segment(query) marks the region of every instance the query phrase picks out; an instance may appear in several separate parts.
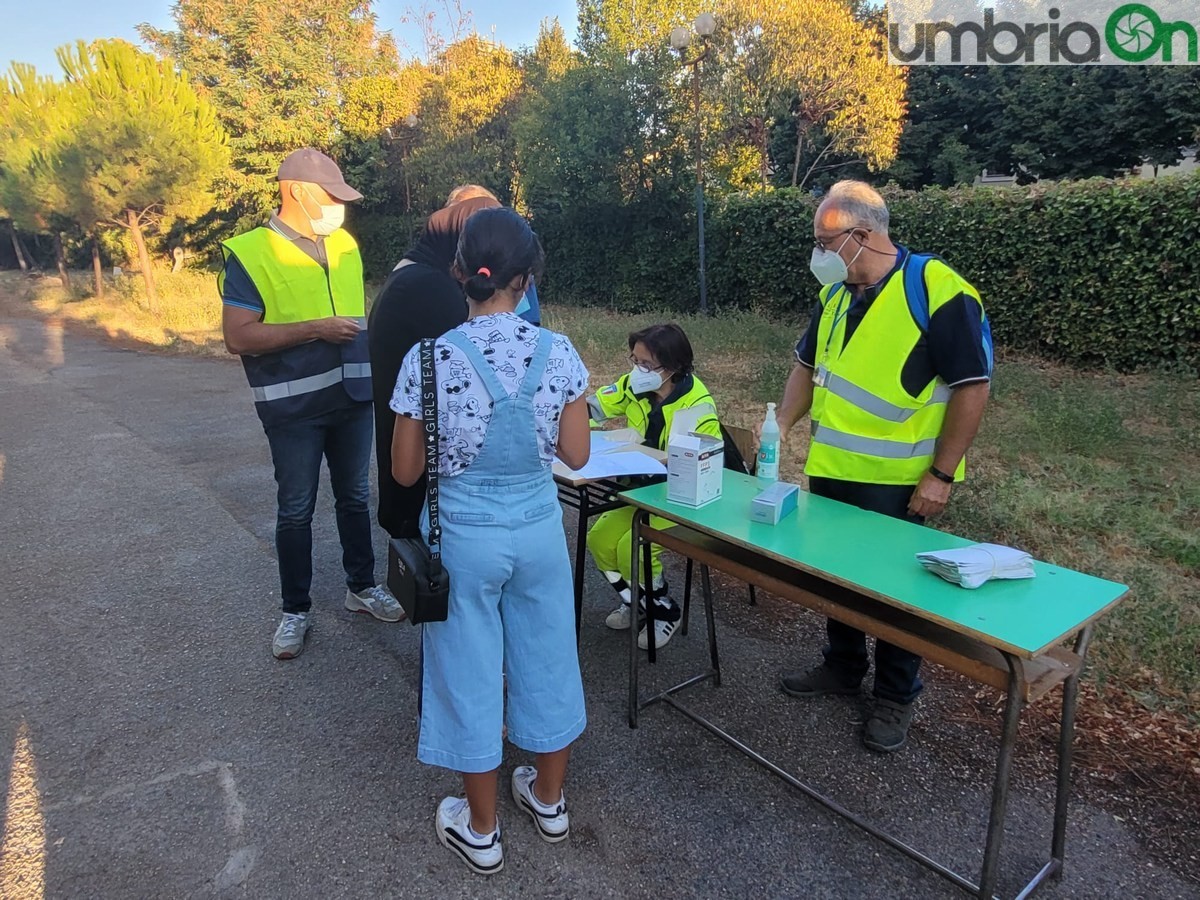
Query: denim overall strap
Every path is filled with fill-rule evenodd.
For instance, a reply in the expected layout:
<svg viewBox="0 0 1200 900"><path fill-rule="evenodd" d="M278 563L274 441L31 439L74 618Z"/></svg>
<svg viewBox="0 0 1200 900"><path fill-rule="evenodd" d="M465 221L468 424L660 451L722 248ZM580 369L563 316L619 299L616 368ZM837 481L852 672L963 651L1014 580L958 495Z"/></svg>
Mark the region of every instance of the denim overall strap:
<svg viewBox="0 0 1200 900"><path fill-rule="evenodd" d="M516 396L509 395L495 374L491 364L471 341L459 331L449 332L445 338L462 350L477 370L493 397L492 409L482 449L466 471L452 480L472 484L481 480L513 482L533 477L549 477L549 469L542 464L534 399L548 363L553 337L539 329L538 345L525 372L521 387Z"/></svg>
<svg viewBox="0 0 1200 900"><path fill-rule="evenodd" d="M443 335L443 339L460 349L469 358L480 377L492 400L496 403L509 399L510 396L497 376L492 366L471 340L455 328Z"/></svg>
<svg viewBox="0 0 1200 900"><path fill-rule="evenodd" d="M541 383L553 344L553 339L547 336L547 332L539 327L538 334L538 343L527 370L525 377L518 395L519 399L532 401Z"/></svg>

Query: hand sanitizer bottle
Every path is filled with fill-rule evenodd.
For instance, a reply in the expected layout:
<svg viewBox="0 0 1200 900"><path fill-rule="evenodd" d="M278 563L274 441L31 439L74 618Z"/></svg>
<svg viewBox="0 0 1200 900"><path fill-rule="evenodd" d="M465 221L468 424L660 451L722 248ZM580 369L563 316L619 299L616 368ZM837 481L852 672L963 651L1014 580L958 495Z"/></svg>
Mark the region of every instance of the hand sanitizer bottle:
<svg viewBox="0 0 1200 900"><path fill-rule="evenodd" d="M780 430L776 420L775 403L768 403L766 416L761 430L761 434L756 474L758 479L763 482L773 482L778 479L779 465L779 453L781 438Z"/></svg>

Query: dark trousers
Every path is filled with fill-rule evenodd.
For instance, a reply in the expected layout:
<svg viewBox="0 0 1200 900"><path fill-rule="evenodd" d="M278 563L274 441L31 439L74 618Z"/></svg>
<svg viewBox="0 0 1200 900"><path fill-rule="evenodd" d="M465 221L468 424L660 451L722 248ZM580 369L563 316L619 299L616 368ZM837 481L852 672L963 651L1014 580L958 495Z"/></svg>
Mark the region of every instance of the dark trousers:
<svg viewBox="0 0 1200 900"><path fill-rule="evenodd" d="M276 538L283 611L287 613L307 612L311 606L310 591L312 579L312 519L318 491L322 458L328 463L347 586L357 592L375 584L371 524L368 508L369 494L368 474L373 435L373 416L371 403L358 403L317 417L266 427L278 488Z"/></svg>
<svg viewBox="0 0 1200 900"><path fill-rule="evenodd" d="M921 524L925 518L908 514L908 503L916 486L878 485L810 476L810 489L813 494L856 506L862 509ZM912 703L923 687L918 673L922 660L919 656L877 638L875 650L875 673L874 696L902 704ZM823 652L827 666L845 677L848 684L861 682L869 667L865 633L830 618L827 622L828 645Z"/></svg>

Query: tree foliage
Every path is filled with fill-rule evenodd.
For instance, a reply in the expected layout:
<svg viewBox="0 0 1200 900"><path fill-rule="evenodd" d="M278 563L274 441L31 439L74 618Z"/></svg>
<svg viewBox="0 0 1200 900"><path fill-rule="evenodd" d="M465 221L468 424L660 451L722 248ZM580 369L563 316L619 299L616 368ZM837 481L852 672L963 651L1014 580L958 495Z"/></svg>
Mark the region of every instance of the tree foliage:
<svg viewBox="0 0 1200 900"><path fill-rule="evenodd" d="M737 72L747 104L765 118L790 117L795 137L790 182L794 187L805 184L820 161L832 155L859 158L873 171L888 166L896 155L904 113L905 70L886 63L877 29L856 17L843 0L726 0L721 8L731 68ZM807 149L815 152L815 158L805 171L800 170Z"/></svg>
<svg viewBox="0 0 1200 900"><path fill-rule="evenodd" d="M1192 67L889 67L884 59L880 8L847 0L579 0L579 40L573 49L558 22L545 22L534 46L513 51L474 33L459 0L426 0L409 18L422 26L423 55L401 61L389 35L378 31L371 0L303 0L273 8L240 0L178 0L173 31L141 30L163 60L163 71L185 72L230 135L231 164L223 167L213 198L201 191L150 200L139 145L183 154L189 141L150 132L171 125L151 119L140 131L106 127L111 117L65 102L58 94L70 87L15 67L0 89L0 210L23 228L65 232L68 249L100 219L128 218L128 211L208 207L204 220L168 214L158 233L212 248L217 238L259 222L275 197L274 174L283 155L306 144L328 151L367 198L350 219L376 276L389 270L422 220L459 182L480 182L534 218L551 258L544 284L551 290L639 309L664 304L688 309L695 301L697 149L716 243L727 208L793 183L815 191L847 175L919 187L970 182L984 167L1028 179L1118 175L1145 161L1167 166L1200 137L1200 71ZM678 53L668 46L672 28L689 27L703 9L716 14L716 33ZM708 273L719 303L721 281L743 264L729 259ZM129 97L114 103L121 121L137 114ZM162 169L158 176L177 183L190 177Z"/></svg>
<svg viewBox="0 0 1200 900"><path fill-rule="evenodd" d="M511 195L511 176L514 152L510 129L524 78L511 51L476 35L447 46L431 65L431 76L425 85L417 115L420 141L409 156L408 165L415 201L426 209L439 207L450 189L464 182L480 182L507 200Z"/></svg>
<svg viewBox="0 0 1200 900"><path fill-rule="evenodd" d="M1183 151L1197 142L1200 119L1200 72L1193 67L1115 66L1093 67L913 67L909 85L909 112L897 160L888 174L906 187L968 183L983 170L1017 176L1020 180L1069 179L1119 175L1143 164L1170 165L1179 162Z"/></svg>
<svg viewBox="0 0 1200 900"><path fill-rule="evenodd" d="M200 215L212 206L211 184L228 168L230 159L226 136L211 106L199 97L185 75L125 42L113 40L59 49L58 58L67 78L60 97L61 114L73 119L69 129L47 157L60 199L52 206L91 233L99 224L128 227L136 246L151 303L156 299L152 267L142 228L166 215L185 218Z"/></svg>
<svg viewBox="0 0 1200 900"><path fill-rule="evenodd" d="M371 0L296 0L283 4L248 3L243 0L178 0L174 8L176 31L165 31L142 25L141 36L162 55L188 71L204 97L212 102L231 138L234 167L226 176L225 194L243 217L255 220L274 203L273 177L283 156L304 145L335 153L344 134L362 134L404 107L403 91L397 92L390 83L398 71L396 48L390 36L377 32Z"/></svg>
<svg viewBox="0 0 1200 900"><path fill-rule="evenodd" d="M64 84L39 74L31 65L16 63L0 82L0 208L5 216L26 229L47 228L51 212L62 207L63 195L48 162L74 125L76 109L64 96Z"/></svg>
<svg viewBox="0 0 1200 900"><path fill-rule="evenodd" d="M630 56L640 52L658 52L669 46L668 37L673 28L690 24L706 7L704 0L578 0L578 30L581 49L588 55L595 55L603 51L611 51Z"/></svg>

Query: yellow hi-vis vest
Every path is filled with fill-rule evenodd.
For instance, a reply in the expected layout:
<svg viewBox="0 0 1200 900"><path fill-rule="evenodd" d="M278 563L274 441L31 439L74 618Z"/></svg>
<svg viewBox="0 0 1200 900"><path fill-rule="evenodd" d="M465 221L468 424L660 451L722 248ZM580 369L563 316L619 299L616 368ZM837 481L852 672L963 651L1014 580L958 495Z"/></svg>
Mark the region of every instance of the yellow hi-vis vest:
<svg viewBox="0 0 1200 900"><path fill-rule="evenodd" d="M365 299L362 261L356 241L342 228L323 239L328 262L328 271L287 238L268 227L259 227L222 243L226 259L233 253L249 275L264 303L263 323L277 324L307 321L336 315L358 319L363 328L352 342L340 345L318 340L262 355L241 357L260 417L265 426L320 415L347 405L347 401L368 401L372 397L365 314Z"/></svg>
<svg viewBox="0 0 1200 900"><path fill-rule="evenodd" d="M628 426L635 429L645 439L653 406L649 396L636 396L629 387L629 374L623 374L614 384L601 388L588 402L591 419L595 424L624 415ZM722 436L713 398L699 378L691 374L692 385L682 396L660 407L664 418L664 425L656 448L665 451L675 413L680 410L707 405L712 414L701 415L696 427L697 432L718 438Z"/></svg>
<svg viewBox="0 0 1200 900"><path fill-rule="evenodd" d="M915 485L931 467L943 426L951 390L936 377L914 398L902 385L902 371L909 354L924 335L910 310L905 283L905 268L913 261L910 253L882 288L846 344L846 314L853 299L845 285L826 286L821 291L822 313L818 329L811 417L813 432L805 470L807 475L866 483ZM939 307L964 293L981 303L977 290L940 260L932 257L924 268L930 318ZM954 474L961 481L965 473L965 458Z"/></svg>

